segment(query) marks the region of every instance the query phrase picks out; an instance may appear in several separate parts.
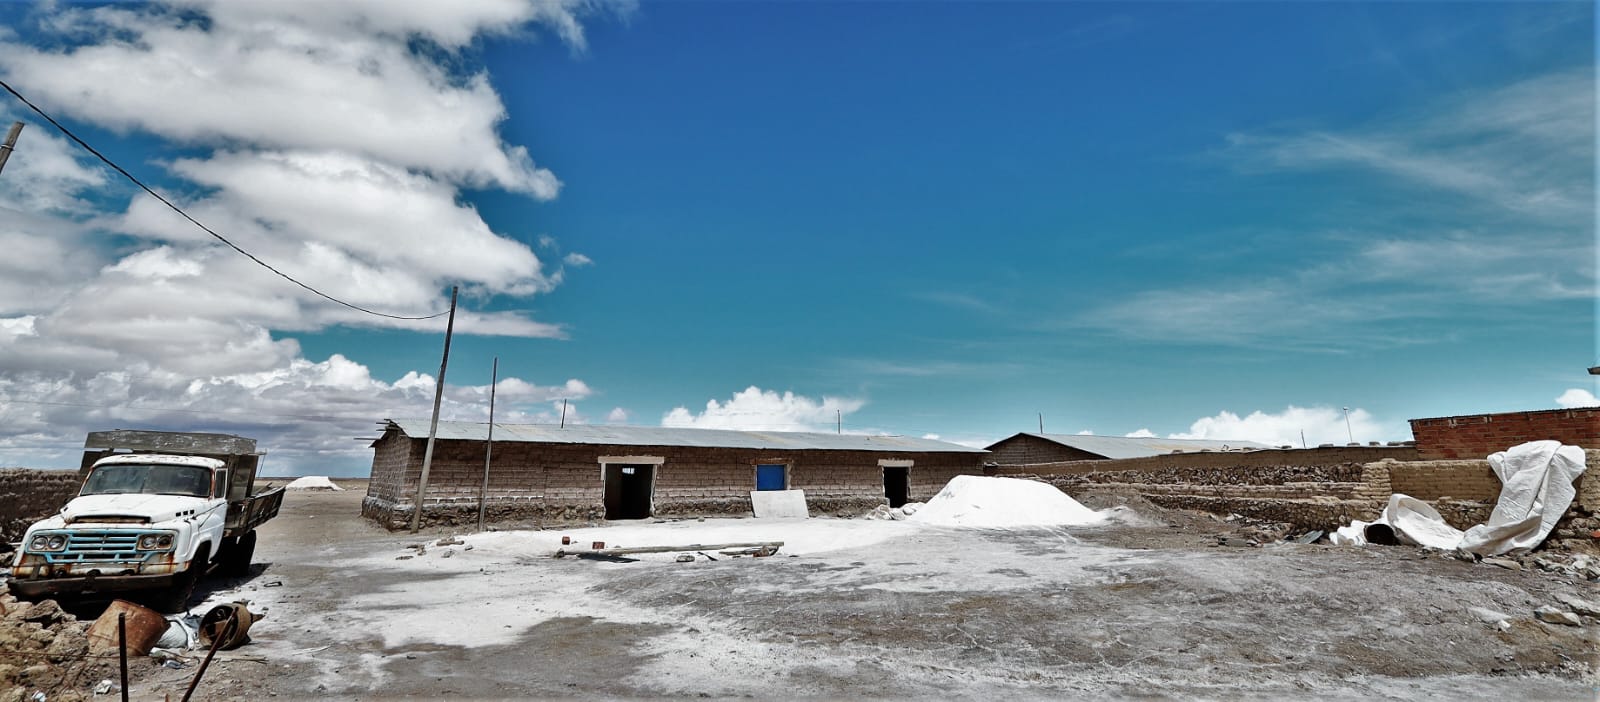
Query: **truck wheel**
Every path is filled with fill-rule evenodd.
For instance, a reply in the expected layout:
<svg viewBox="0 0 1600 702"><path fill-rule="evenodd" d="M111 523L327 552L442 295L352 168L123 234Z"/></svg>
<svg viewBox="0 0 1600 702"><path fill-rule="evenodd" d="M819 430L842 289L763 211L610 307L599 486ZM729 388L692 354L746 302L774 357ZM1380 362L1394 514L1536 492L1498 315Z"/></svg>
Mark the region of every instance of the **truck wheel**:
<svg viewBox="0 0 1600 702"><path fill-rule="evenodd" d="M256 533L252 530L235 540L224 554L225 562L223 570L225 575L232 577L247 577L249 574L257 539Z"/></svg>
<svg viewBox="0 0 1600 702"><path fill-rule="evenodd" d="M186 569L175 578L168 590L159 597L155 604L159 611L167 613L186 612L201 574L205 572L209 562L209 545L202 545Z"/></svg>

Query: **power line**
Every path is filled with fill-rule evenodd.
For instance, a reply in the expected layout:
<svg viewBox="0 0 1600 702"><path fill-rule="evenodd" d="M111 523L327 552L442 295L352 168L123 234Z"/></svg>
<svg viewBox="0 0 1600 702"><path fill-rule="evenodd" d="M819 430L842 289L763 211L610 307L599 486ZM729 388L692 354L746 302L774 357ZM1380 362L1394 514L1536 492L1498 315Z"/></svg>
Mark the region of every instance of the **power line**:
<svg viewBox="0 0 1600 702"><path fill-rule="evenodd" d="M211 236L257 264L286 280L322 298L342 306L374 316L399 320L426 320L444 316L447 311L424 316L407 316L390 314L376 311L336 298L309 285L272 266L239 246L194 218L181 208L168 200L90 145L29 100L10 85L0 79L0 86L11 94L70 139L138 187Z"/></svg>

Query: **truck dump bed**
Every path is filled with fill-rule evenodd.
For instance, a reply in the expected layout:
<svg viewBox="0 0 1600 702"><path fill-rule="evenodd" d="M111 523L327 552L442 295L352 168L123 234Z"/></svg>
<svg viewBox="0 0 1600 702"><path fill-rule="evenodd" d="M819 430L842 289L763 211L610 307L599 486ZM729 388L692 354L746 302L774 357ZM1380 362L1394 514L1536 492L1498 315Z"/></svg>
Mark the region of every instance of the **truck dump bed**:
<svg viewBox="0 0 1600 702"><path fill-rule="evenodd" d="M238 536L248 532L277 515L285 492L285 487L278 487L242 500L230 502L225 529L225 536Z"/></svg>

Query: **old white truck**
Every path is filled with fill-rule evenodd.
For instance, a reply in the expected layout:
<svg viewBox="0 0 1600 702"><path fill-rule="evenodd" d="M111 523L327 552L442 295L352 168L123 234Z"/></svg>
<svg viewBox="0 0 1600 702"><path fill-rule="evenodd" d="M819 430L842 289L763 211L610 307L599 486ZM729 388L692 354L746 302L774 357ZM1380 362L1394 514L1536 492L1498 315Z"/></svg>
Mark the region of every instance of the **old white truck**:
<svg viewBox="0 0 1600 702"><path fill-rule="evenodd" d="M282 487L254 493L255 476L261 454L255 452L253 440L231 435L120 431L91 433L80 492L55 515L33 524L24 535L11 568L10 592L22 599L56 598L142 591L152 594L151 604L168 612L185 610L198 580L214 567L236 577L248 574L256 541L256 527L277 515L284 492Z"/></svg>

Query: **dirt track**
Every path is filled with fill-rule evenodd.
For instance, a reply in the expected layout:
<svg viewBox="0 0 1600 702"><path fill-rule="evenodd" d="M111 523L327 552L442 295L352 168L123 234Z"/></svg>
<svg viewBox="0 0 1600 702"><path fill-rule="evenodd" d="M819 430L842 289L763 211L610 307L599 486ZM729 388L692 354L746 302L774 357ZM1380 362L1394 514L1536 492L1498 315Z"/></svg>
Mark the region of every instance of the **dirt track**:
<svg viewBox="0 0 1600 702"><path fill-rule="evenodd" d="M1596 585L1541 573L1509 571L1404 547L1337 548L1290 543L1260 548L1214 545L1231 527L1203 515L1153 514L1160 522L1053 531L989 532L926 529L872 545L802 556L620 564L497 555L432 547L428 554L404 560L406 544L439 539L384 532L359 519L360 488L341 493L295 493L263 532L253 579L212 582L212 600L247 598L268 616L251 630L256 642L211 667L199 692L208 698L569 697L841 697L1042 698L1123 696L1237 699L1328 698L1594 699L1598 626L1549 625L1532 619L1533 609L1562 592L1597 600ZM154 669L134 689L136 699L181 693L194 670ZM1467 608L1490 608L1513 616L1509 632L1478 621Z"/></svg>

